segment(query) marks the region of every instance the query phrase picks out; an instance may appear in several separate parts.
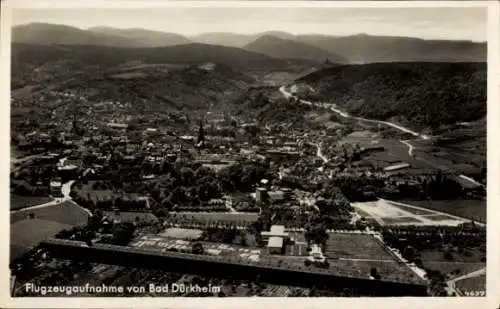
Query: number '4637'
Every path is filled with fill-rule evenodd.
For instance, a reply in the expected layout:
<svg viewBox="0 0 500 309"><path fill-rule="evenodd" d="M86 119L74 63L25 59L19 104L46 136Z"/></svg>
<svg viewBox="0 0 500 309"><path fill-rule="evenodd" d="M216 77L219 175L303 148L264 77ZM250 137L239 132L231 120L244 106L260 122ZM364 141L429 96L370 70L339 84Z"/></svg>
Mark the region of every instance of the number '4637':
<svg viewBox="0 0 500 309"><path fill-rule="evenodd" d="M478 297L485 296L485 291L467 291L463 294L465 294L465 296Z"/></svg>

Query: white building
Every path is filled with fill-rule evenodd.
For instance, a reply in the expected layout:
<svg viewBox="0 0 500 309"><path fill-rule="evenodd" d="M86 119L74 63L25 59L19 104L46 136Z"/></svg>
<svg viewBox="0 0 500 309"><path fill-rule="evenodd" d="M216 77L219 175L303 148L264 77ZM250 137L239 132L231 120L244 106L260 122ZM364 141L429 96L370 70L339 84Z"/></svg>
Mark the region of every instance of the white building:
<svg viewBox="0 0 500 309"><path fill-rule="evenodd" d="M269 255L270 254L282 254L284 241L282 237L270 237L267 246Z"/></svg>
<svg viewBox="0 0 500 309"><path fill-rule="evenodd" d="M289 239L289 234L285 232L285 226L281 225L272 225L270 231L261 232L261 236L263 240L267 240L268 242L267 246L269 254L282 254L283 252L285 241Z"/></svg>
<svg viewBox="0 0 500 309"><path fill-rule="evenodd" d="M263 240L269 239L272 237L279 237L284 239L288 239L289 235L289 234L284 231L285 230L285 226L281 225L272 225L270 231L265 231L261 232L261 236Z"/></svg>

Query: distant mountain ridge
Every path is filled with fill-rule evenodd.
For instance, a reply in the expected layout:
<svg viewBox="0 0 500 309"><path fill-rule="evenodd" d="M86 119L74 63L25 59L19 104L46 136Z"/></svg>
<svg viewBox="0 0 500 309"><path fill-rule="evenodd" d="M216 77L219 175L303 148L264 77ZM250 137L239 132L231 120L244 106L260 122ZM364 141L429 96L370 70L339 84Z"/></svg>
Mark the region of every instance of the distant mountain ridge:
<svg viewBox="0 0 500 309"><path fill-rule="evenodd" d="M217 32L203 33L189 38L194 42L232 47L237 47L241 48L249 44L263 36L270 35L281 39L288 40L292 39L296 36L293 34L281 31L265 31L265 32L253 34L239 34L228 32Z"/></svg>
<svg viewBox="0 0 500 309"><path fill-rule="evenodd" d="M140 28L119 29L108 27L94 27L87 30L97 33L118 36L133 40L140 43L145 46L152 47L170 46L177 45L192 43L187 37L178 34L158 31L149 30Z"/></svg>
<svg viewBox="0 0 500 309"><path fill-rule="evenodd" d="M265 55L237 48L195 43L162 47L135 48L93 45L43 45L19 43L13 43L11 51L13 65L21 65L25 64L36 65L59 61L63 59L71 61L76 66L98 65L104 68L113 66L123 63L137 60L145 63L154 64L168 63L175 64L197 64L210 62L224 64L240 68L287 68L290 64L290 60L273 58ZM299 59L291 62L305 65L312 65L316 62Z"/></svg>
<svg viewBox="0 0 500 309"><path fill-rule="evenodd" d="M346 60L340 56L310 45L286 39L282 39L272 35L264 35L251 43L243 47L245 50L263 54L276 58L301 59L312 60L320 62L327 60L334 62L345 62Z"/></svg>
<svg viewBox="0 0 500 309"><path fill-rule="evenodd" d="M173 33L134 28L128 29L121 29L106 27L95 27L85 30L70 26L41 23L34 23L12 27L12 41L16 43L23 43L45 45L55 44L68 45L96 45L120 47L154 47L183 45L191 43L199 43L229 47L245 48L254 52L259 52L275 58L286 59L300 57L307 60L324 58L342 59L346 62L353 63L390 62L412 62L416 61L441 62L485 62L487 58L487 44L468 41L438 40L429 40L407 37L376 36L364 34L345 36L336 36L317 34L304 34L296 35L281 31L270 31L254 34L237 34L228 32L208 33L187 37ZM328 53L334 55L328 57Z"/></svg>
<svg viewBox="0 0 500 309"><path fill-rule="evenodd" d="M436 40L429 40L407 37L375 36L364 34L358 34L356 35L338 37L318 35L300 35L295 38L296 41L311 45L333 53L336 53L348 59L353 63L386 62L417 61L454 62L484 62L487 58L487 44L468 41Z"/></svg>
<svg viewBox="0 0 500 309"><path fill-rule="evenodd" d="M100 33L95 33L91 31L85 30L75 27L63 25L59 25L44 23L33 23L29 24L12 27L12 42L17 43L22 43L44 45L58 44L71 45L97 45L110 46L125 47L142 46L142 44L134 40L115 35Z"/></svg>

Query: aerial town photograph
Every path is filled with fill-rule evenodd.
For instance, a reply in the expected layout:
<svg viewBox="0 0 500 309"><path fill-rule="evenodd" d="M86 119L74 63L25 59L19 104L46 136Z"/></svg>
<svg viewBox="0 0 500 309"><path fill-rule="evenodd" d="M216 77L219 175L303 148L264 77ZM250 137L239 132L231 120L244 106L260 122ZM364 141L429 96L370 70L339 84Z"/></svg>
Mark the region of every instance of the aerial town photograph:
<svg viewBox="0 0 500 309"><path fill-rule="evenodd" d="M487 8L230 7L218 6L148 8L131 10L124 8L20 8L12 9L10 103L10 294L12 298L31 297L384 297L407 296L486 297L486 241Z"/></svg>

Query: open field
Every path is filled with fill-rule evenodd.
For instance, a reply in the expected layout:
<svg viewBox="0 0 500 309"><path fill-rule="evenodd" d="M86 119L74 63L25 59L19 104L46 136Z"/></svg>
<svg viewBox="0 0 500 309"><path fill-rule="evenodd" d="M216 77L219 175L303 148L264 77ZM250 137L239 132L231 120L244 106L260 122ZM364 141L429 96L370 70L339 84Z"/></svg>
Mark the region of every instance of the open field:
<svg viewBox="0 0 500 309"><path fill-rule="evenodd" d="M479 125L474 132L465 132L461 134L459 129L454 131L453 135L462 137L467 136L469 137L462 141L440 146L433 145L430 141L413 141L412 144L414 145L416 154L426 160L434 163L439 162L442 164L447 163L451 168L460 173L468 174L471 172L478 172L482 165L486 159L486 136L484 123Z"/></svg>
<svg viewBox="0 0 500 309"><path fill-rule="evenodd" d="M34 214L35 218L43 220L52 221L73 226L86 224L89 216L84 210L73 203L73 202L68 201L62 203L42 208L29 210L30 211L21 211L11 214L11 224L13 224L27 218L30 213Z"/></svg>
<svg viewBox="0 0 500 309"><path fill-rule="evenodd" d="M408 141L412 146L412 152L410 156L409 146L397 139L386 139L368 140L363 137L349 137L349 141L359 143L361 147L372 146L383 146L386 151L377 151L364 157L370 160L375 165L383 168L393 164L393 163L402 161L410 164L410 167L403 170L405 173L416 174L431 173L440 170L447 172L452 171L465 174L478 173L480 168L469 163L471 160L479 162L477 156L471 158L470 155L457 150L440 148L442 151L435 151L435 147L431 145L426 141ZM395 171L392 173L398 173L401 171Z"/></svg>
<svg viewBox="0 0 500 309"><path fill-rule="evenodd" d="M45 239L53 236L63 229L69 229L75 226L86 224L89 216L84 210L73 203L68 201L62 203L42 208L27 210L21 210L10 215L11 219L11 240L10 244L11 252L11 258L14 258L24 253ZM30 214L34 214L34 219L28 219Z"/></svg>
<svg viewBox="0 0 500 309"><path fill-rule="evenodd" d="M437 214L435 212L423 209L410 207L404 206L403 205L394 203L389 201L389 204L393 205L403 210L412 214L418 215L422 215L426 216L429 215L433 215Z"/></svg>
<svg viewBox="0 0 500 309"><path fill-rule="evenodd" d="M371 268L376 268L378 272L383 280L393 280L401 282L421 282L422 280L416 275L405 265L395 261L375 261L353 260L339 260L330 262L330 268L349 274L356 273L361 277L369 277L370 275Z"/></svg>
<svg viewBox="0 0 500 309"><path fill-rule="evenodd" d="M10 194L10 210L17 210L37 205L46 203L51 201L52 199L50 197L30 196L22 196L14 194Z"/></svg>
<svg viewBox="0 0 500 309"><path fill-rule="evenodd" d="M116 74L111 76L112 79L128 79L143 78L149 76L145 73L141 72L123 72L125 73Z"/></svg>
<svg viewBox="0 0 500 309"><path fill-rule="evenodd" d="M294 81L297 75L292 72L281 71L281 72L277 71L276 72L272 72L265 75L261 77L259 76L253 76L262 80L259 80L264 84L273 85L277 85L289 83Z"/></svg>
<svg viewBox="0 0 500 309"><path fill-rule="evenodd" d="M424 262L424 267L433 270L437 270L444 274L449 274L449 279L453 279L481 269L486 267L486 263L462 262L455 262L451 261L445 262L429 261ZM451 273L456 272L453 274ZM456 271L459 270L459 272Z"/></svg>
<svg viewBox="0 0 500 309"><path fill-rule="evenodd" d="M411 283L420 283L423 281L417 276L405 265L394 260L367 260L345 259L339 259L337 260L329 259L329 268L324 270L324 272L333 275L366 278L370 278L370 272L372 268L376 268L381 277L382 280L387 280ZM262 255L262 261L277 262L283 267L289 267L295 269L305 270L315 266L305 266L303 257L292 256Z"/></svg>
<svg viewBox="0 0 500 309"><path fill-rule="evenodd" d="M385 260L393 260L393 256L386 251L381 243L371 236L362 234L350 234L330 233L326 245L325 256L331 259L343 258L356 259Z"/></svg>
<svg viewBox="0 0 500 309"><path fill-rule="evenodd" d="M412 141L411 143L414 147L413 153L414 153L416 159L427 166L447 172L454 172L460 174L464 174L468 175L473 174L479 174L481 169L480 167L483 161L484 163L486 159L485 153L484 155L473 153L466 153L461 147L451 148L436 147L432 145L427 145L419 146L419 141Z"/></svg>
<svg viewBox="0 0 500 309"><path fill-rule="evenodd" d="M406 224L404 225L412 224L416 223L417 224L422 222L413 217L406 217L402 216L404 217L384 217L380 219L386 223L384 224L391 225Z"/></svg>
<svg viewBox="0 0 500 309"><path fill-rule="evenodd" d="M360 216L366 218L364 219L368 219L373 218L371 214L365 211L360 208L356 209L356 214L357 212Z"/></svg>
<svg viewBox="0 0 500 309"><path fill-rule="evenodd" d="M428 210L404 203L396 202L383 199L379 199L378 201L358 203L353 203L354 208L364 214L368 214L380 224L385 225L443 225L456 226L467 221L467 220Z"/></svg>
<svg viewBox="0 0 500 309"><path fill-rule="evenodd" d="M446 215L442 215L438 214L436 215L429 215L425 216L425 218L435 221L439 221L446 220L450 217Z"/></svg>
<svg viewBox="0 0 500 309"><path fill-rule="evenodd" d="M373 161L376 166L386 167L398 162L405 162L410 164L410 167L403 170L407 171L411 171L418 174L432 172L437 170L436 167L420 160L409 154L409 147L398 140L394 139L378 139L376 144L371 144L371 146L383 146L385 149L385 151L371 153L367 158L371 161Z"/></svg>
<svg viewBox="0 0 500 309"><path fill-rule="evenodd" d="M72 225L41 219L27 219L11 224L10 233L11 259L18 257L47 238L52 237L60 231L64 229L70 229Z"/></svg>
<svg viewBox="0 0 500 309"><path fill-rule="evenodd" d="M425 266L427 262L452 262L475 263L481 263L481 258L487 254L482 252L478 249L473 250L468 250L469 254L463 254L456 252L452 252L453 260L446 260L444 257L444 252L439 250L426 250L420 251L421 259Z"/></svg>
<svg viewBox="0 0 500 309"><path fill-rule="evenodd" d="M486 222L486 200L464 200L442 201L429 201L411 200L401 201L407 203L417 206L429 209L443 212L448 213L470 219L474 219L481 222Z"/></svg>
<svg viewBox="0 0 500 309"><path fill-rule="evenodd" d="M40 90L41 86L39 85L26 85L26 86L11 91L11 97L17 99L21 99L29 97L34 94L37 90Z"/></svg>
<svg viewBox="0 0 500 309"><path fill-rule="evenodd" d="M480 276L469 278L464 279L456 282L455 285L458 290L467 297L468 294L474 296L482 296L486 295L481 293L486 291L486 275L480 275Z"/></svg>

